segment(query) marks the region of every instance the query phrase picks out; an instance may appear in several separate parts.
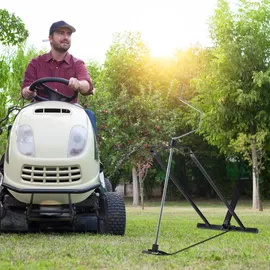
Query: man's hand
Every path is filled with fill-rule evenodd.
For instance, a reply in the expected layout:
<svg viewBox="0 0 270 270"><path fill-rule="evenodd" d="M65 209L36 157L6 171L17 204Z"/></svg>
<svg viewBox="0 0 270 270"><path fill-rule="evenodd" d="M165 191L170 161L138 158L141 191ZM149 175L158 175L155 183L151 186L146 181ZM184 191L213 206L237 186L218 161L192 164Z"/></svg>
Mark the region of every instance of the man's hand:
<svg viewBox="0 0 270 270"><path fill-rule="evenodd" d="M72 77L69 79L69 83L68 86L72 88L74 91L78 91L79 93L80 87L80 81L77 79Z"/></svg>
<svg viewBox="0 0 270 270"><path fill-rule="evenodd" d="M29 100L33 99L36 95L36 91L33 91L29 90L29 87L24 87L26 88L22 89L21 94L22 92L22 97L25 99Z"/></svg>
<svg viewBox="0 0 270 270"><path fill-rule="evenodd" d="M92 94L93 94L93 91L90 92L89 89L90 89L90 85L89 85L88 81L84 80L79 81L78 79L72 77L69 80L69 84L67 85L73 89L73 90L78 92L83 95Z"/></svg>

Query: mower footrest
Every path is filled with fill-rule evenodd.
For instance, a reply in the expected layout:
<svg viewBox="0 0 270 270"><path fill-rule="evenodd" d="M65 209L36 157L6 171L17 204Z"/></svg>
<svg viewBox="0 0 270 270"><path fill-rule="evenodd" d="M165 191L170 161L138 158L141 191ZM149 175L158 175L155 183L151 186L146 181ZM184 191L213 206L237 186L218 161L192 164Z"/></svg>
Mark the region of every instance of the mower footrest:
<svg viewBox="0 0 270 270"><path fill-rule="evenodd" d="M74 222L75 212L74 208L65 207L61 206L41 206L39 207L29 207L27 213L27 220L31 222L33 221L44 222L55 222L53 221L62 222Z"/></svg>
<svg viewBox="0 0 270 270"><path fill-rule="evenodd" d="M70 213L70 210L69 209L63 210L59 210L55 209L57 210L50 209L49 213L48 210L33 209L32 208L31 213L44 214L59 214Z"/></svg>
<svg viewBox="0 0 270 270"><path fill-rule="evenodd" d="M28 222L38 222L40 223L45 222L43 223L52 222L73 222L74 219L72 217L68 216L47 216L49 217L43 216L32 216L28 218Z"/></svg>

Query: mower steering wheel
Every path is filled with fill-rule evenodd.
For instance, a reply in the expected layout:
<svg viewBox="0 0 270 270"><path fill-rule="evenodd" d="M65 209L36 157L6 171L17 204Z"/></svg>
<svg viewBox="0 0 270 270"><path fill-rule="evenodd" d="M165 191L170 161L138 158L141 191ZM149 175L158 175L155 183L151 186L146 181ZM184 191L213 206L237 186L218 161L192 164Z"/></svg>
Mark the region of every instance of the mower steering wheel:
<svg viewBox="0 0 270 270"><path fill-rule="evenodd" d="M63 84L68 85L69 81L69 80L63 78L53 77L46 77L37 80L30 85L29 90L32 91L40 91L44 93L48 96L48 98L42 97L38 95L36 95L34 99L40 101L47 101L49 100L54 101L58 101L69 102L77 98L78 92L73 92L75 93L71 96L66 96L58 92L54 89L45 84L51 82L57 82Z"/></svg>

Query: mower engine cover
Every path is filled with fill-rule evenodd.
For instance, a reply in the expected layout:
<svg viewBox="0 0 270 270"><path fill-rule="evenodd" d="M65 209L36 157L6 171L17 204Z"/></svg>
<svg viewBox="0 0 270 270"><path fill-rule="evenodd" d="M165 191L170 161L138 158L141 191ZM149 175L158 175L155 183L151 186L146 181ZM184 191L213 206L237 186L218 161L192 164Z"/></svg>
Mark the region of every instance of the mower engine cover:
<svg viewBox="0 0 270 270"><path fill-rule="evenodd" d="M100 178L100 165L96 137L90 121L85 111L81 106L69 103L58 101L45 101L31 104L23 108L16 117L10 133L5 159L4 168L4 176L3 183L14 197L21 202L26 203L30 203L31 197L31 193L34 194L32 203L37 204L68 204L69 202L67 194L71 194L72 203L77 203L86 199L94 190L101 185Z"/></svg>

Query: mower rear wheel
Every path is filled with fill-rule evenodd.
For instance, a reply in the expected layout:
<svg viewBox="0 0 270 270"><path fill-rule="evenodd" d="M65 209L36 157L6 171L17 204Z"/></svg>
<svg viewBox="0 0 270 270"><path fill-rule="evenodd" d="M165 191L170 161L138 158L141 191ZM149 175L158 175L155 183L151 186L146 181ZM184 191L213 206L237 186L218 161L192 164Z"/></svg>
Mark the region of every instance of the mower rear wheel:
<svg viewBox="0 0 270 270"><path fill-rule="evenodd" d="M105 178L104 177L105 185L106 192L112 192L113 191L111 181L110 183L109 179Z"/></svg>
<svg viewBox="0 0 270 270"><path fill-rule="evenodd" d="M102 225L104 226L102 231L106 234L119 235L124 235L125 231L126 223L126 213L124 201L123 197L119 194L115 192L107 192L103 194L105 201L105 202L107 209Z"/></svg>

